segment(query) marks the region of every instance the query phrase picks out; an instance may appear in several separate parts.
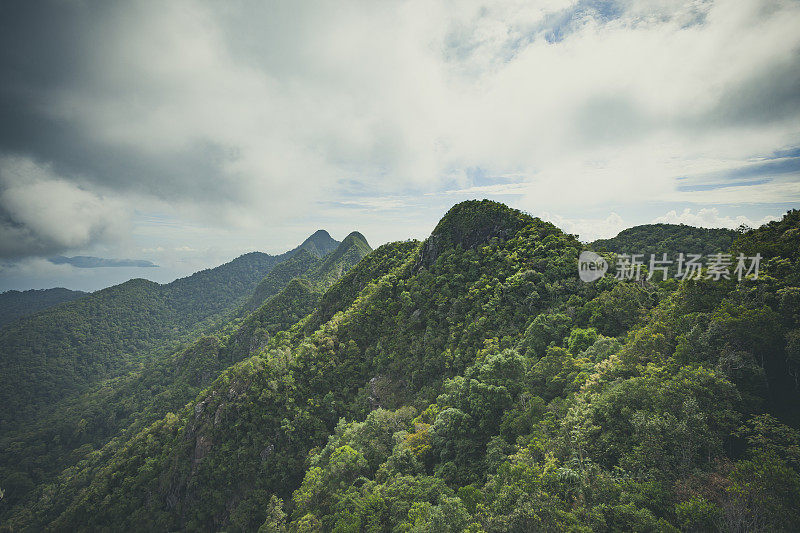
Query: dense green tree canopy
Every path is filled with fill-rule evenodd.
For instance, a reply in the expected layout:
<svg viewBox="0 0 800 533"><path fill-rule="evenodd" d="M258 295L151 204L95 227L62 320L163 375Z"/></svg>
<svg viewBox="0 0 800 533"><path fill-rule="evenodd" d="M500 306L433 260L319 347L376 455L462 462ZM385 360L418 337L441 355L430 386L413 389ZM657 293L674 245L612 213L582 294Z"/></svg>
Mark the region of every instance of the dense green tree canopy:
<svg viewBox="0 0 800 533"><path fill-rule="evenodd" d="M465 202L452 208L426 241L389 243L364 256L359 234L321 261L306 258L311 268L285 285L253 312L243 314L173 357L156 380L145 371L108 405L119 405L145 383L154 383L175 400L141 408L95 449L44 482L10 468L0 484L10 494L29 494L21 501L3 502L5 523L20 530L365 531L794 531L800 527L800 438L797 415L800 335L799 240L793 239L800 222L793 211L781 222L735 235L659 225L640 243L657 250L681 246L764 253L761 279L628 282L609 278L590 284L579 281L576 262L583 245L551 224L493 202ZM344 257L359 258L355 267L332 265Z"/></svg>

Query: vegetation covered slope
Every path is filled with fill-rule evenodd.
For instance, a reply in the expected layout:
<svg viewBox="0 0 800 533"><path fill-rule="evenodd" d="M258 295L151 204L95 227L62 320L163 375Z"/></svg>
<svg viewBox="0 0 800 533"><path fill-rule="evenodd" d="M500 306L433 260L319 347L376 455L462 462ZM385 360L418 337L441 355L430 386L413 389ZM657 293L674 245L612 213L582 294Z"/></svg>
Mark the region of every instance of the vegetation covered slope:
<svg viewBox="0 0 800 533"><path fill-rule="evenodd" d="M396 243L380 247L327 290L312 313L227 370L182 409L162 417L132 437L111 442L94 461L90 457L42 491L38 500L16 510L9 524L20 529L89 530L374 531L796 531L800 523L800 439L792 413L800 398L784 377L798 375L800 314L797 211L780 222L739 236L734 250L765 250L760 279L630 283L607 277L588 285L578 280L576 264L582 244L551 225L491 201L461 203L449 211L428 241Z"/></svg>
<svg viewBox="0 0 800 533"><path fill-rule="evenodd" d="M375 403L388 406L410 402L420 407L436 398L445 377L457 375L476 355L476 350L509 347L525 330L529 316L557 302L564 306L570 294L596 290L577 281L572 268L581 245L549 224L525 216L516 234L501 226L474 239L473 234L440 232L444 242L432 267L416 269L421 251L416 243L400 243L378 250L383 266L351 302L346 289L339 292L345 297L335 314L311 335L303 334L303 321L286 335L275 337L267 350L227 371L197 402L175 418L175 427L192 435L166 446L153 466L154 477L142 476L141 494L153 494L167 470L175 486L166 490L177 497L171 511L159 512L166 502L152 499L152 508L126 493L124 499L140 510L135 521L152 512L172 523L152 526L214 528L228 521L231 504L245 514L250 525L262 515L243 511L261 500L263 490L287 496L302 478L306 453L311 447L322 444L341 416L365 416ZM483 215L495 221L496 210L508 208L485 202L469 216L477 228ZM195 476L225 476L226 495L213 493L218 480L198 483ZM332 288L358 278L361 264ZM463 218L460 207L474 209L471 203L453 209L450 218ZM224 450L241 449L235 462ZM124 447L140 459L138 446ZM155 433L146 440L165 445ZM90 500L97 485L91 485L85 494ZM117 471L121 459L119 455L112 461ZM274 375L273 364L281 371Z"/></svg>
<svg viewBox="0 0 800 533"><path fill-rule="evenodd" d="M334 279L354 266L370 250L364 241L358 243L346 238L336 249L337 260L325 262L331 272L320 268L320 260L302 249L267 275L275 292L259 309L242 320L236 320L212 335L205 335L173 356L148 362L141 370L105 383L90 392L63 402L52 411L30 421L19 430L0 437L0 485L6 491L6 510L22 501L35 486L47 481L60 470L90 456L111 438L120 439L133 434L170 411L180 409L227 367L247 357L278 332L286 329L313 310L324 288L309 280L320 278L327 280ZM297 265L305 265L308 270L293 278L274 275L279 270L285 274L297 271Z"/></svg>
<svg viewBox="0 0 800 533"><path fill-rule="evenodd" d="M316 251L329 248L330 237L317 232L296 249L277 256L256 252L246 254L218 267L205 270L164 285L139 278L96 292L73 302L48 309L0 329L0 402L5 408L0 411L0 427L5 429L23 419L33 417L36 409L84 389L92 384L131 370L144 360L169 351L174 344L206 329L242 304L256 286L274 266L288 259L300 250L310 248Z"/></svg>
<svg viewBox="0 0 800 533"><path fill-rule="evenodd" d="M276 266L256 287L252 295L242 307L239 312L240 316L257 308L270 297L277 293L290 280L301 277L309 281L320 290L324 290L339 278L354 265L371 252L371 248L364 237L359 232L353 232L333 249L323 256L318 256L305 248L301 249L288 260ZM328 233L321 230L315 233L312 237ZM318 245L312 248L318 249L322 246Z"/></svg>
<svg viewBox="0 0 800 533"><path fill-rule="evenodd" d="M680 253L708 255L729 250L737 234L736 230L699 228L682 224L678 225L660 223L636 226L622 231L614 238L597 240L590 244L592 249L627 254L643 254L648 258L652 253L660 258L664 252L670 257Z"/></svg>
<svg viewBox="0 0 800 533"><path fill-rule="evenodd" d="M285 286L287 282L303 274L321 263L320 257L305 249L301 249L288 260L275 266L258 284L251 295L240 309L238 314L242 316L257 309L267 300L276 294Z"/></svg>
<svg viewBox="0 0 800 533"><path fill-rule="evenodd" d="M301 248L305 249L314 255L321 258L336 250L340 243L340 242L333 239L327 231L320 229L314 233L301 244Z"/></svg>
<svg viewBox="0 0 800 533"><path fill-rule="evenodd" d="M17 291L13 290L7 291L0 294L0 327L15 320L61 303L72 301L88 294L81 291L75 291L63 288L54 288L52 289Z"/></svg>

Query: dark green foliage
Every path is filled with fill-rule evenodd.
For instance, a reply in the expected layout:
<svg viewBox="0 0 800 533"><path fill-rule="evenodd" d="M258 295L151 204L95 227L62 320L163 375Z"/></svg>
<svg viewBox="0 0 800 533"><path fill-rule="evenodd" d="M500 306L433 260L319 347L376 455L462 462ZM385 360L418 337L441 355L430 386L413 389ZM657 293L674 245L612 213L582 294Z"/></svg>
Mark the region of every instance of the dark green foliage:
<svg viewBox="0 0 800 533"><path fill-rule="evenodd" d="M451 209L427 242L392 243L375 250L321 294L327 278L308 272L271 298L255 313L226 327L221 341L203 338L175 361L173 381L204 382L206 370L226 357L236 361L186 403L119 434L100 450L87 455L8 514L10 525L24 529L86 530L291 531L794 531L800 524L796 503L800 497L800 447L796 417L796 332L800 330L800 293L790 273L799 243L770 252L761 281L697 281L638 284L607 280L588 285L578 280L576 265L582 243L547 223L492 202L466 202ZM774 226L744 234L751 251L764 239L774 239ZM674 233L667 230L654 249L675 245ZM286 330L283 326L313 305L315 309ZM795 227L791 212L780 234ZM10 481L25 490L26 480L16 475Z"/></svg>
<svg viewBox="0 0 800 533"><path fill-rule="evenodd" d="M749 256L759 253L767 259L780 258L796 261L800 256L800 251L797 244L800 239L800 210L796 209L788 212L781 220L771 222L753 231L741 232L737 237L733 247L734 251L744 253Z"/></svg>
<svg viewBox="0 0 800 533"><path fill-rule="evenodd" d="M0 294L0 327L15 320L35 313L58 304L71 301L86 295L86 292L69 290L64 288L55 288L51 289L19 291L13 290L7 291Z"/></svg>
<svg viewBox="0 0 800 533"><path fill-rule="evenodd" d="M257 309L267 300L276 294L285 286L287 282L302 275L320 264L320 258L305 249L301 249L289 259L275 266L259 283L254 290L252 295L242 307L239 312L241 317Z"/></svg>
<svg viewBox="0 0 800 533"><path fill-rule="evenodd" d="M328 250L334 241L318 232L296 249L276 257L254 251L216 268L204 270L163 286L140 278L93 293L73 302L48 309L0 330L0 401L5 407L0 414L0 424L7 426L33 416L37 408L86 389L93 384L137 368L140 364L172 350L179 341L186 340L220 322L240 304L272 268L307 247L317 251Z"/></svg>
<svg viewBox="0 0 800 533"><path fill-rule="evenodd" d="M652 295L645 289L638 284L625 282L616 284L610 291L604 292L586 304L582 311L588 318L588 323L602 334L609 336L618 336L629 330L632 326L641 321L653 303Z"/></svg>
<svg viewBox="0 0 800 533"><path fill-rule="evenodd" d="M668 258L675 256L679 253L708 255L720 252L726 252L730 249L737 234L735 230L699 228L682 224L678 225L661 223L636 226L622 231L614 238L597 240L591 243L591 249L626 254L644 254L647 260L652 253L661 258L663 253L667 253Z"/></svg>
<svg viewBox="0 0 800 533"><path fill-rule="evenodd" d="M453 207L441 220L434 229L431 235L426 241L420 259L420 265L431 266L443 251L457 247L464 250L471 249L488 242L492 239L504 239L513 234L527 224L531 218L518 211L499 203L487 200L478 201L474 200L460 203Z"/></svg>
<svg viewBox="0 0 800 533"><path fill-rule="evenodd" d="M277 276L268 273L271 286L279 291L245 319L234 321L217 337L204 337L172 357L149 361L141 370L110 381L84 395L66 400L52 413L45 414L43 419L34 419L18 432L1 436L0 473L11 472L40 483L54 471L84 458L117 432L123 431L122 435L132 435L168 412L180 409L231 364L246 358L263 347L273 335L289 327L313 310L321 294L320 288L303 278L290 279L285 274L297 272L297 265L309 267L301 273L307 278L333 280L348 270L366 254L365 243L351 240L342 243L335 260L324 262L329 271L319 267L321 262L302 249L286 262L292 265ZM27 453L35 447L40 451L34 456Z"/></svg>

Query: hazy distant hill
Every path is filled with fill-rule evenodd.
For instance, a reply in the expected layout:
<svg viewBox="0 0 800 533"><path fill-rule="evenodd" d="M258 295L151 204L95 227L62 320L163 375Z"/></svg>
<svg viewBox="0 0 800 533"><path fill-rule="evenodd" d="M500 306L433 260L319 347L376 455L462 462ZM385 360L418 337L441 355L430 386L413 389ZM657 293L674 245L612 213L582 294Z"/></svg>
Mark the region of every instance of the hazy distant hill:
<svg viewBox="0 0 800 533"><path fill-rule="evenodd" d="M88 294L81 291L75 291L63 288L19 291L13 290L7 291L0 294L0 327L18 318L30 315L52 306L77 299Z"/></svg>
<svg viewBox="0 0 800 533"><path fill-rule="evenodd" d="M112 259L89 256L78 256L72 257L57 256L47 259L54 264L68 264L78 268L98 268L123 267L155 268L159 266L150 261L138 259Z"/></svg>
<svg viewBox="0 0 800 533"><path fill-rule="evenodd" d="M91 384L136 368L141 363L163 352L192 333L199 333L232 312L248 298L256 286L275 266L289 259L297 252L307 250L314 254L330 249L336 242L325 231L318 231L293 250L277 256L256 252L246 254L215 268L204 270L164 285L142 279L135 279L88 295L75 301L47 309L0 329L0 403L6 407L0 411L0 427L31 415L37 407L83 389Z"/></svg>

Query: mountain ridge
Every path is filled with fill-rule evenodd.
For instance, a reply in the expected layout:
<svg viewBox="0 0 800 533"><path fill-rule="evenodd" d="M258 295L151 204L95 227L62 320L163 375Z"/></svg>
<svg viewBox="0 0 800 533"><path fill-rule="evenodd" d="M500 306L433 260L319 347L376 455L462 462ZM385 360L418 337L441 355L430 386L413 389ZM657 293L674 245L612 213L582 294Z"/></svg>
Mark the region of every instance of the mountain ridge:
<svg viewBox="0 0 800 533"><path fill-rule="evenodd" d="M0 425L12 424L26 416L32 416L37 406L58 400L65 393L75 393L96 382L134 369L141 358L157 357L185 338L212 326L243 303L249 294L271 269L301 250L310 248L314 254L336 242L325 232L320 230L294 249L276 256L258 252L247 253L214 268L205 269L163 285L143 278L137 278L94 292L74 301L44 310L19 320L0 330L0 399L9 408L0 412ZM55 372L55 368L64 366L62 371Z"/></svg>
<svg viewBox="0 0 800 533"><path fill-rule="evenodd" d="M279 317L280 329L303 310L314 309L286 329L265 337L242 336L243 359L230 366L180 408L90 454L51 484L37 489L37 499L14 512L9 523L22 528L268 531L553 531L684 530L735 529L744 520L777 531L795 530L800 521L795 501L800 497L800 436L795 407L800 398L790 379L800 374L800 300L798 290L800 217L790 212L784 221L738 235L731 249L754 251L769 245L760 280L670 280L639 284L609 277L585 284L577 276L577 258L586 245L549 223L493 202L466 202L453 207L425 241L391 242L374 250L321 293L302 276L269 299L246 327L256 331ZM200 341L189 360L206 361L224 349L211 341ZM671 246L678 241L667 231L653 246Z"/></svg>
<svg viewBox="0 0 800 533"><path fill-rule="evenodd" d="M23 291L11 290L0 293L0 327L17 319L34 314L47 308L74 300L90 293L72 290L61 287L46 289L32 289Z"/></svg>
<svg viewBox="0 0 800 533"><path fill-rule="evenodd" d="M281 331L289 327L311 311L319 300L326 283L346 272L365 255L349 253L354 247L349 240L338 245L345 253L337 254L338 260L327 263L328 273L320 266L321 260L304 248L300 248L286 261L277 265L266 277L270 290L269 295L262 289L263 300L256 310L232 321L223 328L214 328L203 333L185 347L166 357L145 363L140 370L105 382L76 397L68 398L38 424L30 425L18 435L3 435L0 439L0 472L22 462L15 451L35 446L37 442L54 442L45 453L39 454L35 462L36 482L40 483L52 478L54 472L73 465L76 459L88 454L87 447L101 447L110 438L119 439L126 435L131 436L168 412L178 410L229 366L248 357ZM94 414L103 408L114 411L113 417L101 417ZM147 280L131 280L133 284L148 286ZM24 496L8 494L18 500ZM73 434L77 426L81 432Z"/></svg>
<svg viewBox="0 0 800 533"><path fill-rule="evenodd" d="M714 253L725 252L729 250L738 234L736 230L721 228L702 228L679 224L656 223L636 226L622 230L614 237L607 239L599 239L589 243L590 247L596 250L631 254L659 255L665 253L669 256L680 253L698 253L705 256Z"/></svg>

